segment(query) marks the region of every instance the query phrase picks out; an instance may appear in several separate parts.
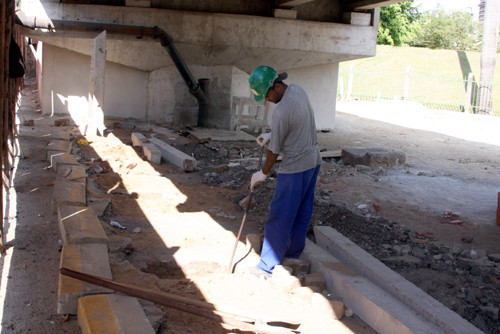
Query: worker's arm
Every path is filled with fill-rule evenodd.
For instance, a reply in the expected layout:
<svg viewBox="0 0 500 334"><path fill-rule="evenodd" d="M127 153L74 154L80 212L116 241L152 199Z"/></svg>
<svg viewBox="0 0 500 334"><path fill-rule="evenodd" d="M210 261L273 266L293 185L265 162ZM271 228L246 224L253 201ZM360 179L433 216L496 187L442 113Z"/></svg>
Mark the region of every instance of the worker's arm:
<svg viewBox="0 0 500 334"><path fill-rule="evenodd" d="M272 168L277 159L278 155L269 150L267 150L266 159L263 169L256 172L252 175L250 188L253 192L254 187L263 182L264 182Z"/></svg>
<svg viewBox="0 0 500 334"><path fill-rule="evenodd" d="M274 154L272 151L268 150L267 150L265 163L262 169L262 173L267 176L270 172L276 161L278 156L278 154Z"/></svg>

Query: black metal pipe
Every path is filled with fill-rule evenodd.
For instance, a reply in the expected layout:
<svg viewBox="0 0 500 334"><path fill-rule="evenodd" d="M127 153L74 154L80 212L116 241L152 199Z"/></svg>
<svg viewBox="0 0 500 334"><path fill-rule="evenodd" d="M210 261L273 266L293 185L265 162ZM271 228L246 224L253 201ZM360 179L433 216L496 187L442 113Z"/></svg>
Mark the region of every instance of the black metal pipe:
<svg viewBox="0 0 500 334"><path fill-rule="evenodd" d="M185 82L188 85L190 93L198 100L199 106L199 110L202 110L202 113L205 113L207 108L208 102L207 98L200 85L193 76L189 70L187 66L180 55L175 45L172 37L162 29L156 26L154 28L156 33L155 37L160 39L161 44L168 52L171 58ZM203 126L205 122L201 121L200 123L200 117L198 117L198 126Z"/></svg>

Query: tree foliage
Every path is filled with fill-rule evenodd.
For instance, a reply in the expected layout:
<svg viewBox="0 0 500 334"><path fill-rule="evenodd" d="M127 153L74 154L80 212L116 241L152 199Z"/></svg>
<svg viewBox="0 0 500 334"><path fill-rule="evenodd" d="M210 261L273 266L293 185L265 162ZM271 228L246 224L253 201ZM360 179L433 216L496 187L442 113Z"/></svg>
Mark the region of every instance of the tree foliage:
<svg viewBox="0 0 500 334"><path fill-rule="evenodd" d="M420 46L435 49L470 50L480 50L480 46L481 36L480 37L481 26L477 20L476 22L469 13L457 11L452 12L449 14L442 10L427 12L423 13L418 23L418 30L415 26L415 33L407 39L407 43L412 46Z"/></svg>
<svg viewBox="0 0 500 334"><path fill-rule="evenodd" d="M428 11L421 13L412 0L400 3L382 7L380 13L380 21L379 25L377 43L382 44L398 46L406 45L438 49L471 50L479 51L481 38L481 25L471 14L459 11L455 11L450 13L440 10Z"/></svg>
<svg viewBox="0 0 500 334"><path fill-rule="evenodd" d="M380 13L380 21L379 25L377 43L381 44L399 46L404 45L407 38L412 34L414 27L414 23L419 20L420 15L417 8L414 5L413 0L382 7Z"/></svg>

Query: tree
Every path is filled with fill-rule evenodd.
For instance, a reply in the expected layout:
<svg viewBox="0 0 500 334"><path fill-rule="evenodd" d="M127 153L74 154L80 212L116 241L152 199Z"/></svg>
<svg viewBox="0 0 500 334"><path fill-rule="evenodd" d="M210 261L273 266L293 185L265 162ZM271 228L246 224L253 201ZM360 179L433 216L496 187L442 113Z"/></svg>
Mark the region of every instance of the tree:
<svg viewBox="0 0 500 334"><path fill-rule="evenodd" d="M412 27L414 32L407 40L408 44L412 46L428 47L434 49L471 50L478 50L480 43L480 27L479 22L474 20L473 16L468 13L459 11L454 11L449 14L442 10L424 12L420 17L419 22Z"/></svg>
<svg viewBox="0 0 500 334"><path fill-rule="evenodd" d="M412 33L412 24L418 20L420 15L417 8L414 5L414 1L410 0L402 3L381 7L377 43L382 44L398 46L404 45L407 37Z"/></svg>
<svg viewBox="0 0 500 334"><path fill-rule="evenodd" d="M492 114L492 101L491 96L493 83L493 79L496 62L496 57L498 46L499 20L500 12L500 5L497 0L486 0L485 14L484 18L483 35L483 39L481 57L480 84L479 91L479 104L478 113L485 114Z"/></svg>

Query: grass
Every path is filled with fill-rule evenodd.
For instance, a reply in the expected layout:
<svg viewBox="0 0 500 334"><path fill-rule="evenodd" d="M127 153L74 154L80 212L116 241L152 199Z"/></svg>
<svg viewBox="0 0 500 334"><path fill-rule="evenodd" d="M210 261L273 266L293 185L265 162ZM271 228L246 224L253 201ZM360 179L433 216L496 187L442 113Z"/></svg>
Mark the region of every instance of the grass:
<svg viewBox="0 0 500 334"><path fill-rule="evenodd" d="M433 50L424 48L404 47L395 47L378 45L375 57L361 59L340 63L340 75L343 81L344 89L346 95L350 66L354 63L355 71L353 89L353 96L365 99L384 98L402 98L404 94L404 88L407 68L410 68L409 100L420 102L430 107L457 110L463 110L466 90L465 84L468 74L472 72L476 81L480 80L480 66L481 52L470 52L446 50ZM494 114L500 117L500 60L497 55L497 65L495 69L493 94L492 92ZM339 85L339 89L343 86Z"/></svg>

